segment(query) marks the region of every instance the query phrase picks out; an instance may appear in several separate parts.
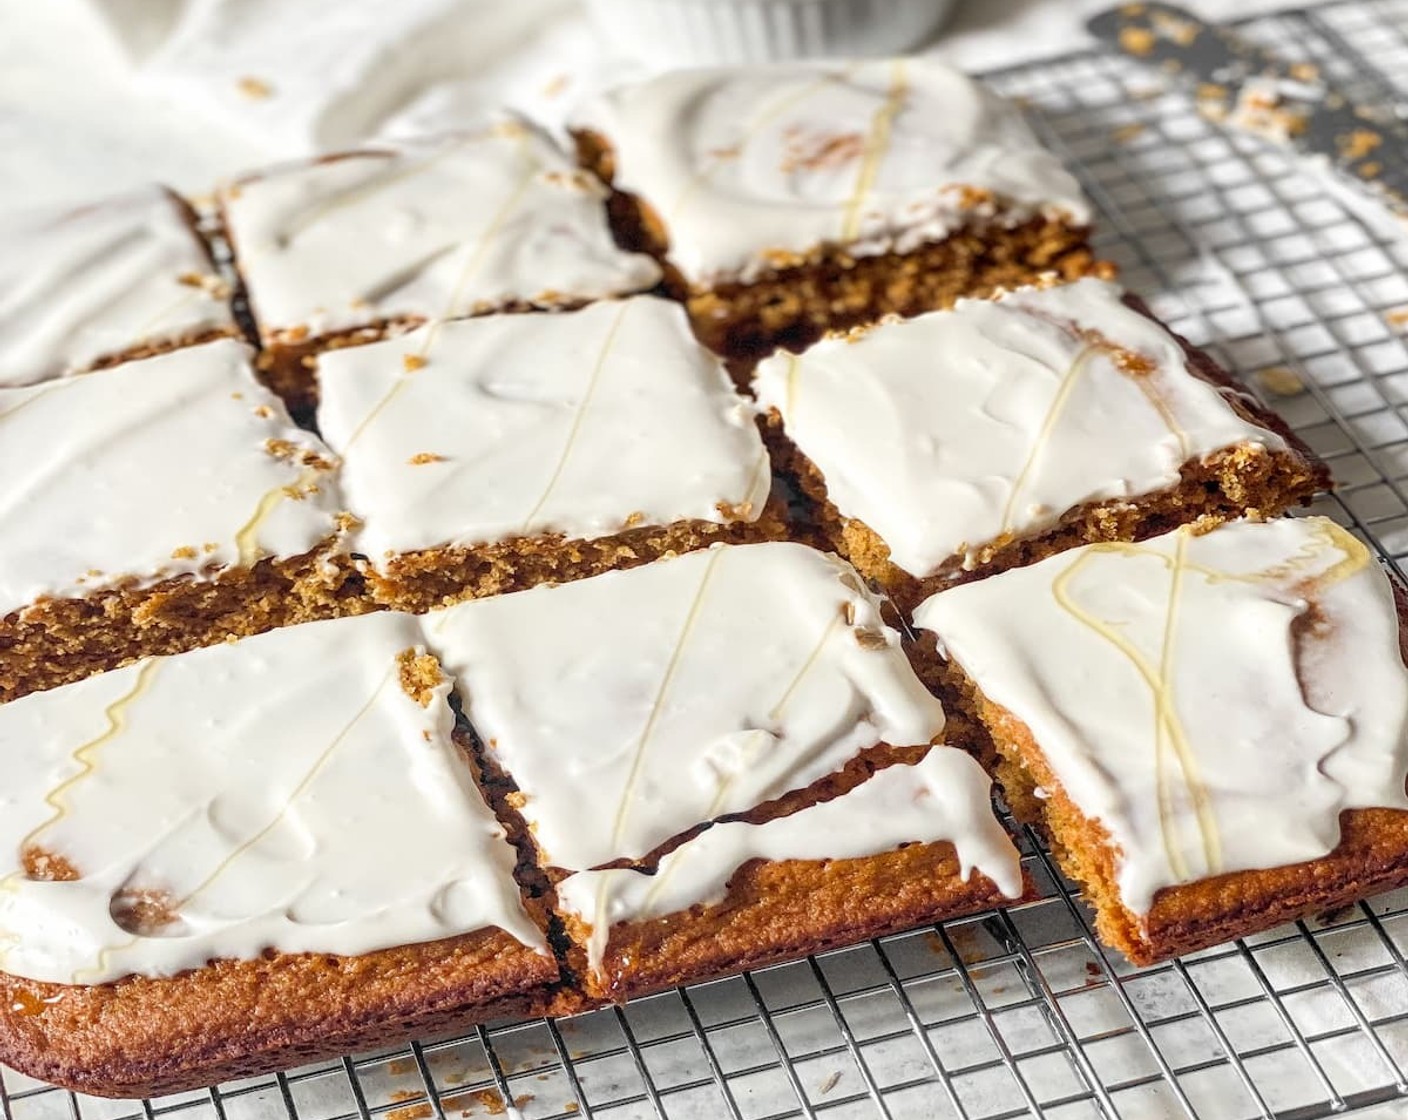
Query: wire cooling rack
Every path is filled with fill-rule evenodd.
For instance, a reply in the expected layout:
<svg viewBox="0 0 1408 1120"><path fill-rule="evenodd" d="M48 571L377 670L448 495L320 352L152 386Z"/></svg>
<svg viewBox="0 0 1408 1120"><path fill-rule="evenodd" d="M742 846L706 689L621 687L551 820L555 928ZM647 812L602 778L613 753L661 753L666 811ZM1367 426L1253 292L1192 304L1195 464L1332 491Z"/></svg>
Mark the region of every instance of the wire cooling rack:
<svg viewBox="0 0 1408 1120"><path fill-rule="evenodd" d="M80 1097L0 1070L0 1110L5 1120L116 1120L133 1117L191 1120L455 1120L462 1117L779 1120L784 1117L998 1120L1015 1117L1238 1120L1249 1117L1307 1120L1397 1100L1382 1116L1408 1117L1408 891L1381 897L1317 922L1304 922L1153 968L1134 971L1093 939L1089 913L1030 834L1021 835L1025 861L1043 896L1035 902L564 1020L482 1027L457 1040L356 1057L159 1100L123 1103ZM1320 509L1360 533L1397 569L1408 552L1408 232L1282 148L1204 122L1186 95L1130 62L1090 52L988 75L995 89L1024 101L1045 138L1077 170L1102 212L1100 247L1165 320L1221 355L1331 463L1341 487ZM1394 98L1408 66L1408 0L1338 3L1254 21L1242 28L1293 61L1309 61L1357 97Z"/></svg>

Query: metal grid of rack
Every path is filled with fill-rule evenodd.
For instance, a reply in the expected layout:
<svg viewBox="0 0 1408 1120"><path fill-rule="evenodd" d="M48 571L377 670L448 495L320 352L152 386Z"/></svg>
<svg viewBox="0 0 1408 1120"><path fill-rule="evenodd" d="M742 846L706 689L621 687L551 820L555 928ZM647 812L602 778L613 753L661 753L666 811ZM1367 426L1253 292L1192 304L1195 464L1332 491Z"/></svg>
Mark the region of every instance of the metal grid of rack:
<svg viewBox="0 0 1408 1120"><path fill-rule="evenodd" d="M1408 1116L1408 890L1153 968L1134 970L1094 940L1088 911L1031 834L1021 834L1025 861L1043 896L1027 905L898 935L803 961L691 987L566 1020L483 1027L460 1039L342 1060L160 1100L120 1103L76 1096L0 1069L0 1112L6 1120L268 1120L444 1120L484 1116L780 1120L785 1117L1000 1120L1022 1116L1306 1120L1396 1100ZM1027 104L1044 138L1076 168L1102 213L1100 247L1167 322L1223 358L1331 463L1341 486L1319 509L1360 533L1402 576L1408 533L1408 231L1280 147L1205 122L1185 94L1134 64L1092 51L988 75L994 88ZM1294 61L1309 61L1357 97L1394 97L1394 75L1408 73L1408 0L1337 3L1248 22L1242 29Z"/></svg>

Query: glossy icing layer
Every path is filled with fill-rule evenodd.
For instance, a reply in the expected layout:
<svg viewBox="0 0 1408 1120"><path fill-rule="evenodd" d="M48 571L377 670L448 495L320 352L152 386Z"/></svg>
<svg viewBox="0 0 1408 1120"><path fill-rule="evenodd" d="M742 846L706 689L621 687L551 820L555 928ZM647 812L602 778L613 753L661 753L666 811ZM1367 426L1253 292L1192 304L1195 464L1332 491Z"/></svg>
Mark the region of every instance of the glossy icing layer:
<svg viewBox="0 0 1408 1120"><path fill-rule="evenodd" d="M675 71L589 100L570 123L602 134L614 149L615 187L640 196L659 214L669 235L671 259L691 284L704 287L729 279L750 280L794 255L828 244L844 245L856 257L910 251L974 221L1011 225L1040 214L1085 225L1092 213L1074 178L1037 141L1016 109L958 71L932 60L911 58Z"/></svg>
<svg viewBox="0 0 1408 1120"><path fill-rule="evenodd" d="M388 554L447 545L471 546L518 536L557 532L569 538L592 538L688 518L716 522L758 519L772 481L751 407L735 391L721 363L694 340L679 304L643 296L547 316L493 316L429 326L382 343L330 352L319 359L319 429L343 459L342 486L362 521L355 547L376 561Z"/></svg>
<svg viewBox="0 0 1408 1120"><path fill-rule="evenodd" d="M781 413L787 433L825 476L828 495L841 514L864 522L887 543L894 563L916 578L932 575L946 562L999 539L1032 535L1052 527L1069 510L1089 501L1134 498L1176 485L1182 465L1238 445L1284 451L1282 438L1239 417L1217 388L1191 373L1184 350L1164 327L1124 304L1118 285L1088 278L1069 285L1015 291L996 301L963 300L954 309L882 324L851 336L827 338L799 356L779 353L759 364L754 385L760 403Z"/></svg>
<svg viewBox="0 0 1408 1120"><path fill-rule="evenodd" d="M1327 518L1232 523L1199 537L1183 529L1142 543L1091 545L933 596L915 614L989 699L1024 722L1062 787L1083 815L1103 826L1116 849L1120 896L1132 913L1147 913L1158 889L1233 871L1280 866L1321 857L1337 845L1341 810L1373 807L1408 808L1408 675L1399 652L1398 617L1388 578L1358 541Z"/></svg>
<svg viewBox="0 0 1408 1120"><path fill-rule="evenodd" d="M333 456L316 437L292 424L281 402L254 378L246 345L222 340L84 375L24 388L0 389L0 472L8 481L0 504L0 614L18 609L42 597L82 596L112 585L146 584L177 575L203 576L233 565L250 566L266 556L291 557L308 552L337 534L339 505Z"/></svg>
<svg viewBox="0 0 1408 1120"><path fill-rule="evenodd" d="M416 618L388 613L298 626L173 657L152 659L0 706L0 752L7 760L0 800L0 970L26 978L69 984L99 984L130 974L169 976L223 958L250 959L267 950L353 955L495 927L546 953L540 933L525 914L512 875L514 855L453 742L448 680L410 659L424 652Z"/></svg>
<svg viewBox="0 0 1408 1120"><path fill-rule="evenodd" d="M205 245L192 229L184 205L166 189L156 186L0 231L0 386L24 386L87 369L97 363L140 347L168 345L215 332L236 333L227 284L217 276Z"/></svg>
<svg viewBox="0 0 1408 1120"><path fill-rule="evenodd" d="M883 624L877 602L845 563L795 543L724 546L563 585L464 603L426 617L428 640L460 682L466 714L494 757L524 794L523 813L547 862L567 870L586 870L618 858L638 858L698 823L746 809L827 775L866 748L883 742L898 746L931 742L943 728L943 711L909 668L896 633Z"/></svg>
<svg viewBox="0 0 1408 1120"><path fill-rule="evenodd" d="M225 188L221 195L226 224L256 320L265 339L294 340L401 318L442 320L515 304L558 307L645 289L656 283L660 271L649 258L617 249L607 226L604 186L574 166L545 135L523 120L508 118L485 130L335 156L275 168Z"/></svg>
<svg viewBox="0 0 1408 1120"><path fill-rule="evenodd" d="M974 870L992 880L1009 899L1022 893L1021 863L1013 844L991 811L989 778L972 758L954 748L935 747L918 764L889 766L843 796L758 825L736 822L717 824L663 857L653 875L631 868L580 872L565 879L556 889L559 907L590 925L589 967L599 971L612 925L637 922L723 901L733 872L751 860L810 860L859 858L889 851L909 842L952 841L965 881Z"/></svg>

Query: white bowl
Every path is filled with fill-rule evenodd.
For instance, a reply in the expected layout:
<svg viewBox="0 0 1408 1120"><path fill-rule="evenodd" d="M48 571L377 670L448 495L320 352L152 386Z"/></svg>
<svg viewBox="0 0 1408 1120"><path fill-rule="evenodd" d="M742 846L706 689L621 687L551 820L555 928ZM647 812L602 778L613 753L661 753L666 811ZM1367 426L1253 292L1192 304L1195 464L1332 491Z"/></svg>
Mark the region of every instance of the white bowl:
<svg viewBox="0 0 1408 1120"><path fill-rule="evenodd" d="M674 66L751 63L799 58L882 56L905 52L922 43L948 14L955 0L586 0L587 6L603 35L621 51L657 65Z"/></svg>

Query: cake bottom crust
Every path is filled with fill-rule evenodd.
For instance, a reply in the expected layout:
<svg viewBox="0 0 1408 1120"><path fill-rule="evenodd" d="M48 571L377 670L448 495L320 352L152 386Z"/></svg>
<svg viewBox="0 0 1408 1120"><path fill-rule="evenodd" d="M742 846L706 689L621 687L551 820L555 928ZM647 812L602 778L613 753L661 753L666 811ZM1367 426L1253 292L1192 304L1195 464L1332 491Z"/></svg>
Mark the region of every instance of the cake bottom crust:
<svg viewBox="0 0 1408 1120"><path fill-rule="evenodd" d="M0 702L88 677L143 657L172 654L303 622L363 612L373 607L361 595L360 577L332 558L330 541L317 549L292 558L267 558L250 567L230 567L209 578L180 576L146 587L112 587L84 597L43 599L0 619Z"/></svg>
<svg viewBox="0 0 1408 1120"><path fill-rule="evenodd" d="M737 360L762 357L778 348L799 352L830 331L843 331L893 315L908 317L952 306L961 297L987 297L999 291L1052 280L1069 281L1091 275L1114 276L1113 266L1095 259L1088 246L1088 230L1040 217L1009 228L993 225L965 228L906 253L893 252L872 256L853 256L837 245L820 248L751 282L728 282L688 292L686 302L697 336L715 352Z"/></svg>
<svg viewBox="0 0 1408 1120"><path fill-rule="evenodd" d="M973 713L986 728L992 740L995 777L1013 814L1043 833L1063 873L1080 883L1095 913L1095 928L1101 939L1139 967L1256 933L1299 918L1334 911L1371 895L1408 884L1408 811L1380 808L1347 810L1340 815L1341 840L1335 850L1317 859L1275 868L1232 872L1159 890L1148 913L1140 916L1126 907L1118 891L1117 850L1103 824L1082 814L1055 776L1027 725L1008 710L992 702L955 665L949 684L949 699ZM1395 587L1400 629L1400 648L1408 664L1408 599Z"/></svg>
<svg viewBox="0 0 1408 1120"><path fill-rule="evenodd" d="M563 922L572 943L566 958L592 998L619 1001L709 977L735 973L1014 902L977 871L965 882L952 843L914 843L889 852L863 858L813 861L749 861L733 873L723 901L645 920L613 925L599 974L588 973L585 947L591 932L589 924L569 914Z"/></svg>
<svg viewBox="0 0 1408 1120"><path fill-rule="evenodd" d="M492 1019L572 1013L578 1002L556 990L557 963L495 928L458 937L348 957L321 954L267 955L250 961L223 961L171 978L130 977L114 983L85 987L35 982L0 973L0 1060L30 1076L102 1097L149 1097L188 1090L409 1039L432 1037Z"/></svg>
<svg viewBox="0 0 1408 1120"><path fill-rule="evenodd" d="M437 548L399 554L364 566L367 590L375 603L398 610L420 613L460 601L518 591L541 584L566 582L616 570L624 570L672 555L699 550L717 543L739 544L786 539L787 529L779 502L769 501L757 520L720 523L698 520L679 521L663 526L645 526L594 539L569 539L557 534L515 538L478 546Z"/></svg>

